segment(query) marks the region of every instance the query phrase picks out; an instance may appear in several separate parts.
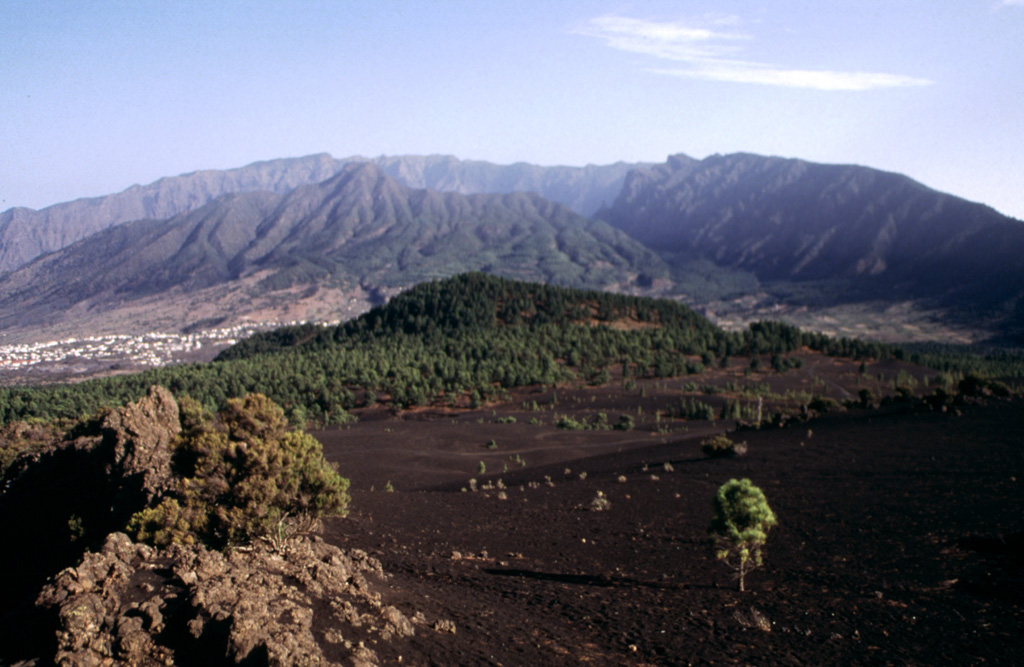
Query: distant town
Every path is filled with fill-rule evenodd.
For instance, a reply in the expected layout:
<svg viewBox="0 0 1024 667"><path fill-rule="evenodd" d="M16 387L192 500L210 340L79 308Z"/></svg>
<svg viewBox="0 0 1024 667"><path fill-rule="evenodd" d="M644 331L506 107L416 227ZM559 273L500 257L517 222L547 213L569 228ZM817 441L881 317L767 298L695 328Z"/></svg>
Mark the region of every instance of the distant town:
<svg viewBox="0 0 1024 667"><path fill-rule="evenodd" d="M0 345L0 385L33 384L82 380L105 375L137 371L174 364L210 361L222 350L257 332L302 323L297 321L252 323L186 334L152 332L139 335L104 335L26 344Z"/></svg>

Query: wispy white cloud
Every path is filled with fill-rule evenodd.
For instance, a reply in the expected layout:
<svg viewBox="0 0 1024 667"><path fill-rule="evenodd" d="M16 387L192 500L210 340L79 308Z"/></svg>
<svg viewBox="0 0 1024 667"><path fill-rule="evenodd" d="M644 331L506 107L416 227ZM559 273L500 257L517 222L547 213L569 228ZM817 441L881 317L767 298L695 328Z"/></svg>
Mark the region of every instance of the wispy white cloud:
<svg viewBox="0 0 1024 667"><path fill-rule="evenodd" d="M871 89L930 85L931 80L903 75L875 72L854 72L784 68L765 63L734 59L754 39L751 35L734 30L739 23L737 17L721 17L697 23L658 22L619 16L601 16L591 20L574 32L602 39L612 48L685 64L677 67L651 69L658 73L681 77L717 81L833 91L862 91ZM1024 0L1001 0L1007 3L1024 4Z"/></svg>
<svg viewBox="0 0 1024 667"><path fill-rule="evenodd" d="M783 69L752 63L722 63L705 65L688 69L656 69L651 71L681 77L738 83L757 84L784 87L814 89L826 91L860 91L883 88L930 85L931 81L907 76L872 72L849 72L822 70Z"/></svg>
<svg viewBox="0 0 1024 667"><path fill-rule="evenodd" d="M582 34L603 38L611 48L673 60L688 61L717 58L739 50L734 42L751 39L748 35L716 30L710 27L697 27L675 22L661 23L617 16L601 16L593 19L576 31ZM732 23L725 19L720 19L717 23Z"/></svg>

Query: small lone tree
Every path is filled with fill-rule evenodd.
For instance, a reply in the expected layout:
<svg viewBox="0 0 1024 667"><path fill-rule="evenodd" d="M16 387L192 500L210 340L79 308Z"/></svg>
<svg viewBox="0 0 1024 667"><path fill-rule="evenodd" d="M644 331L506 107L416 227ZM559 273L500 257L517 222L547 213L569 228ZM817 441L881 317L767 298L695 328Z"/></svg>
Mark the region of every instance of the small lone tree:
<svg viewBox="0 0 1024 667"><path fill-rule="evenodd" d="M713 501L713 516L709 532L716 549L716 556L736 571L740 591L745 591L745 577L748 572L761 566L763 562L762 550L771 527L777 525L777 520L762 491L748 479L731 479L720 487Z"/></svg>

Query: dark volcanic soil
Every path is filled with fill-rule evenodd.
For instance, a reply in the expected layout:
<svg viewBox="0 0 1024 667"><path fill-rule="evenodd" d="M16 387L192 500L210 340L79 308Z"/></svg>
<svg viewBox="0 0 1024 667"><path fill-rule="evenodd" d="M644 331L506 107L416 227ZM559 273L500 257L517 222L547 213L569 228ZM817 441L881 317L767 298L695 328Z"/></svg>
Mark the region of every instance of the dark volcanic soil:
<svg viewBox="0 0 1024 667"><path fill-rule="evenodd" d="M705 459L697 426L623 431L563 431L552 426L553 412L578 412L605 400L583 390L551 411L520 411L521 400L475 412L365 413L358 425L318 434L328 455L353 482L352 514L326 523L326 539L342 546L363 548L380 558L390 576L385 598L411 615L415 610L454 621L455 633L422 630L412 639L375 649L384 661L418 665L594 665L776 664L957 665L1024 664L1024 400L967 407L961 415L896 408L878 412L855 410L797 425L733 434L750 445L746 457ZM714 559L706 537L715 489L730 478L748 477L763 489L780 522L768 539L766 565L748 577L746 593L739 593L729 570ZM611 501L607 512L587 509L599 490ZM495 420L511 413L517 422L500 424Z"/></svg>

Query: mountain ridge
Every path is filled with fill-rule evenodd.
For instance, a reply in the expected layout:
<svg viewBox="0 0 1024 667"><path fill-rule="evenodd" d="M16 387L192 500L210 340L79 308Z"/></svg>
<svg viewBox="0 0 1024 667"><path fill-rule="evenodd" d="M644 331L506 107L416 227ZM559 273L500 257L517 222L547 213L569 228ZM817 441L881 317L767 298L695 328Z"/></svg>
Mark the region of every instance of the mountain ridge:
<svg viewBox="0 0 1024 667"><path fill-rule="evenodd" d="M265 303L296 298L295 290L312 297L323 288L360 295L368 308L375 293L388 294L413 284L469 269L571 286L624 289L649 287L667 270L654 253L606 223L584 218L564 206L531 193L465 195L407 188L372 163L352 162L324 182L300 186L283 195L267 192L225 194L200 208L165 220L142 220L115 225L38 259L0 279L0 330L55 326L71 318L101 318L114 311L128 312L144 299L159 299L163 294L184 296L204 294L205 308L220 306L226 314L245 307L257 313ZM180 329L209 313L194 312L167 313ZM136 311L134 326L146 326L146 318Z"/></svg>
<svg viewBox="0 0 1024 667"><path fill-rule="evenodd" d="M356 156L336 159L326 152L303 157L266 160L227 170L199 170L159 179L147 185L134 185L118 193L58 203L38 210L16 207L0 212L0 275L24 265L39 255L58 250L112 225L143 219L166 219L198 208L222 195L237 192L268 191L283 195L300 186L318 183L337 174L348 164L355 162L371 162L409 187L458 192L463 194L508 192L528 190L567 205L585 216L615 198L627 171L644 163L632 164L621 162L606 166L590 165L583 167L543 167L522 163L499 165L482 161L460 160L451 156L382 156L375 158Z"/></svg>
<svg viewBox="0 0 1024 667"><path fill-rule="evenodd" d="M986 206L932 190L904 175L852 165L820 165L796 159L764 157L740 153L694 161L685 157L629 173L619 198L596 214L646 245L669 252L695 253L726 269L750 271L762 282L810 283L830 280L851 298L926 299L944 307L971 308L987 317L1005 311L1020 317L1024 280L1024 224Z"/></svg>
<svg viewBox="0 0 1024 667"><path fill-rule="evenodd" d="M38 226L30 240L50 235L67 246L0 277L0 335L35 325L36 332L76 331L72 321L104 328L155 324L173 329L197 326L188 318L225 321L242 316L261 321L350 317L415 283L468 271L482 271L519 279L675 296L719 314L723 322L785 316L819 331L871 332L895 318L907 324L886 332L884 340L930 339L919 327L963 343L991 338L1017 344L1024 336L1024 224L984 206L933 190L904 175L853 165L825 165L797 159L740 153L696 159L679 153L659 164L572 167L502 166L438 155L335 159L326 154L261 162L230 172L196 172L132 189L128 199L82 200L68 204L96 211L136 211L129 206L191 207L223 188L266 186L250 192L226 193L168 218L103 223L107 226L71 241L60 224ZM606 200L591 219L535 192L546 187L571 202ZM18 254L4 239L17 232L10 219L28 220L21 209L0 213L0 257ZM499 194L458 192L484 188L517 191ZM411 188L407 182L438 187Z"/></svg>

